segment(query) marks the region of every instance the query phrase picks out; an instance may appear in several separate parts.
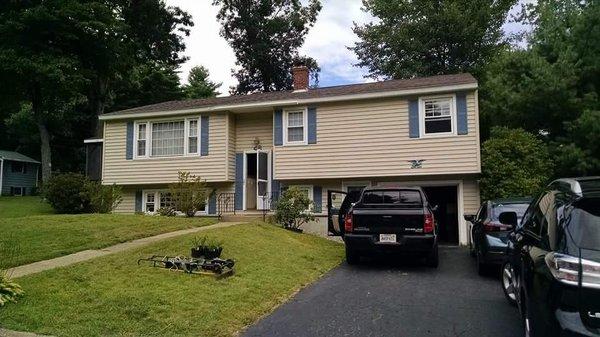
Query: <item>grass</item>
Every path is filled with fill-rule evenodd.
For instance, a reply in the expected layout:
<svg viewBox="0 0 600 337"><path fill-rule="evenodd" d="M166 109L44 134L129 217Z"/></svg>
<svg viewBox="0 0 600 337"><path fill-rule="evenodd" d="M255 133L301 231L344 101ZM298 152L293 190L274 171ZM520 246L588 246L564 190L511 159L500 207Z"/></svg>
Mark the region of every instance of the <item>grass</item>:
<svg viewBox="0 0 600 337"><path fill-rule="evenodd" d="M21 217L35 215L40 215L53 214L54 212L50 205L42 201L42 199L38 196L25 196L21 197L0 197L0 219Z"/></svg>
<svg viewBox="0 0 600 337"><path fill-rule="evenodd" d="M96 249L135 239L177 230L214 224L217 220L204 218L155 217L139 215L95 214L85 214L83 215L49 215L7 218L0 218L0 267L7 268L61 256L88 249Z"/></svg>
<svg viewBox="0 0 600 337"><path fill-rule="evenodd" d="M188 254L192 236L178 237L140 248L92 260L65 268L52 270L18 279L26 294L17 304L9 304L0 310L0 325L5 328L61 336L231 336L271 311L302 287L312 282L341 262L344 248L338 243L314 236L294 233L266 224L253 224L210 230L203 233L224 243L224 258L234 258L236 263L234 276L220 280L207 276L189 275L135 264L137 259L148 254Z"/></svg>

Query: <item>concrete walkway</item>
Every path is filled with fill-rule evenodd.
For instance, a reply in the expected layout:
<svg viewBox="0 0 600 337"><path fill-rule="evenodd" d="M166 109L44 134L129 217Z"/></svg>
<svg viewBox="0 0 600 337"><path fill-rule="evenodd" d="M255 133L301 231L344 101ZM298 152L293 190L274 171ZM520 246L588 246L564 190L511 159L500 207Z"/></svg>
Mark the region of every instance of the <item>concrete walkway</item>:
<svg viewBox="0 0 600 337"><path fill-rule="evenodd" d="M37 273L47 270L70 265L95 258L111 254L142 246L166 239L188 234L194 233L217 228L222 228L240 224L242 222L221 222L216 224L212 225L181 230L170 232L126 242L96 250L86 250L68 255L16 267L8 270L8 275L15 278Z"/></svg>
<svg viewBox="0 0 600 337"><path fill-rule="evenodd" d="M44 335L40 335L32 333L25 332L21 332L4 329L0 328L0 337L50 337L52 336Z"/></svg>

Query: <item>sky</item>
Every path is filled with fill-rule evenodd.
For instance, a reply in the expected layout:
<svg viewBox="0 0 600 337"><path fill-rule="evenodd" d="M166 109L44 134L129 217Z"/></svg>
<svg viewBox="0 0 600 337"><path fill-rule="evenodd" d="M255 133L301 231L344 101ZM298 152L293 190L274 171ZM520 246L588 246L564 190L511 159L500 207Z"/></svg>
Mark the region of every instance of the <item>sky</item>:
<svg viewBox="0 0 600 337"><path fill-rule="evenodd" d="M366 71L353 65L359 62L353 52L346 48L352 46L357 39L352 30L353 22L361 24L374 20L371 16L361 10L361 0L322 0L323 7L314 26L309 32L299 54L314 57L321 67L320 82L320 87L371 81L365 78ZM169 6L177 6L191 14L195 25L192 27L190 36L185 38L186 48L185 55L190 58L181 68L180 76L183 82L187 82L187 75L193 66L202 65L209 69L211 80L224 83L220 90L223 94L227 94L229 87L237 84L230 71L235 66L235 55L225 40L219 35L220 25L216 20L217 8L211 5L212 1L206 0L165 0ZM505 31L514 32L524 28L516 23L506 23L504 27Z"/></svg>

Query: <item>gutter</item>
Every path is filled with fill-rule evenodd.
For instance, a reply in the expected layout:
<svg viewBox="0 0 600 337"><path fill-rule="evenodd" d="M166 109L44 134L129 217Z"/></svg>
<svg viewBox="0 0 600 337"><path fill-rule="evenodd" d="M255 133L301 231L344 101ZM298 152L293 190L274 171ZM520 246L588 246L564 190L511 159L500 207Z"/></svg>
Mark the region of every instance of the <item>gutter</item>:
<svg viewBox="0 0 600 337"><path fill-rule="evenodd" d="M133 118L140 118L189 114L203 112L217 112L228 111L236 109L261 108L271 108L284 106L303 105L343 101L348 101L401 96L428 94L433 94L456 91L470 90L474 90L478 88L478 83L470 83L466 84L454 85L447 86L422 88L370 93L334 96L319 98L295 99L278 100L267 102L258 102L241 104L223 105L166 111L144 112L134 112L111 115L103 115L99 116L99 120L115 120Z"/></svg>

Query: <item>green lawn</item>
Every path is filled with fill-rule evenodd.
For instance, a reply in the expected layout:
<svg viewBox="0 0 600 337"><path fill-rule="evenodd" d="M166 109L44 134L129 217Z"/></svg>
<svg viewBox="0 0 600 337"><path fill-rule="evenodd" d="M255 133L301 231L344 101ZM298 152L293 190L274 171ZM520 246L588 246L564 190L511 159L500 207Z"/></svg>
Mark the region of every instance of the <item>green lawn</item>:
<svg viewBox="0 0 600 337"><path fill-rule="evenodd" d="M50 205L42 201L42 199L38 196L8 197L0 197L0 219L20 217L34 215L38 215L53 214L54 212Z"/></svg>
<svg viewBox="0 0 600 337"><path fill-rule="evenodd" d="M166 217L135 215L96 214L86 214L82 215L50 215L7 218L0 218L0 267L11 267L60 256L88 249L96 249L131 240L177 230L207 225L215 223L216 219L200 218Z"/></svg>
<svg viewBox="0 0 600 337"><path fill-rule="evenodd" d="M254 224L209 230L202 234L222 241L225 247L223 255L236 261L235 274L220 281L208 276L191 275L136 265L136 259L151 254L189 254L191 235L167 240L141 248L99 258L65 268L52 270L18 279L27 294L16 304L9 304L0 310L0 326L10 329L60 336L231 336L273 310L297 291L340 263L343 258L343 245L311 235L293 233L267 224Z"/></svg>

